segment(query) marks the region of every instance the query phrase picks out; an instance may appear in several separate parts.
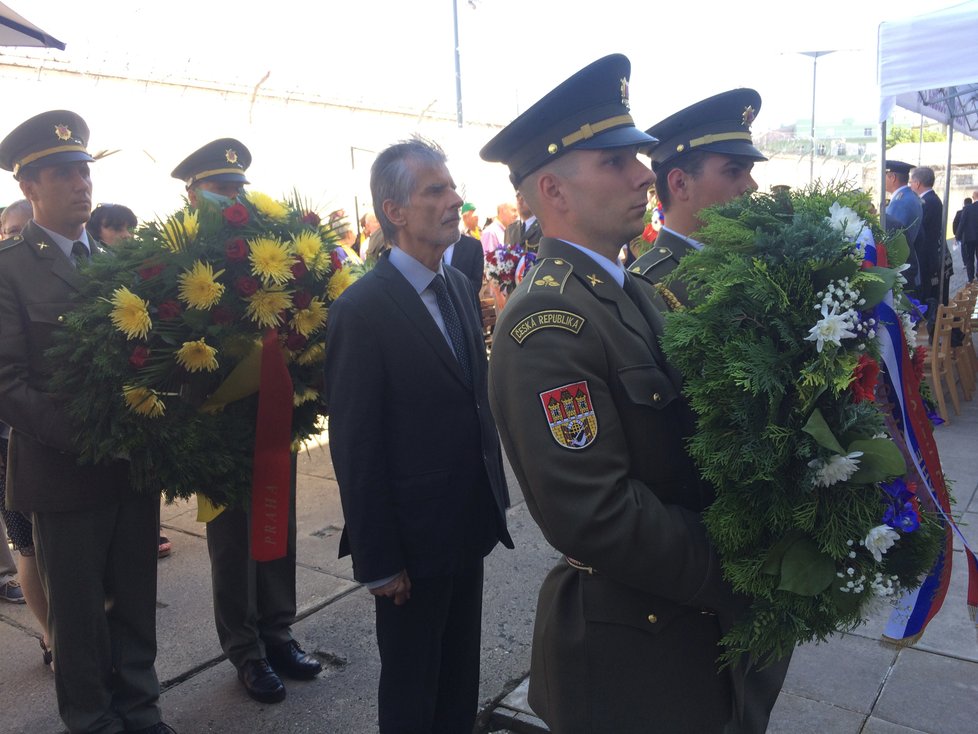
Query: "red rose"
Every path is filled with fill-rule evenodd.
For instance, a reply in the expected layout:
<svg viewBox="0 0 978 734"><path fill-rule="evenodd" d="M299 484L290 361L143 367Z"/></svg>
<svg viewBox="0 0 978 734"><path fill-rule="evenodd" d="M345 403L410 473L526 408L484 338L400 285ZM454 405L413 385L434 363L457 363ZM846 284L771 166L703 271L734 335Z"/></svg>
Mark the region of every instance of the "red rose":
<svg viewBox="0 0 978 734"><path fill-rule="evenodd" d="M287 336L286 341L286 347L291 351L297 351L303 349L306 345L308 341L306 337L294 331L290 331Z"/></svg>
<svg viewBox="0 0 978 734"><path fill-rule="evenodd" d="M241 227L248 223L250 216L248 210L240 203L236 203L223 210L223 217L228 224L233 227Z"/></svg>
<svg viewBox="0 0 978 734"><path fill-rule="evenodd" d="M342 268L343 261L339 254L339 250L333 250L330 255L331 260L334 270L338 270Z"/></svg>
<svg viewBox="0 0 978 734"><path fill-rule="evenodd" d="M312 300L312 295L306 291L296 291L293 296L293 303L296 309L301 309L308 308Z"/></svg>
<svg viewBox="0 0 978 734"><path fill-rule="evenodd" d="M234 320L234 315L230 308L219 305L211 310L211 320L214 325L226 325L232 323Z"/></svg>
<svg viewBox="0 0 978 734"><path fill-rule="evenodd" d="M863 353L860 357L853 374L853 380L850 385L854 402L861 402L865 400L875 400L875 387L880 371L878 363L867 355Z"/></svg>
<svg viewBox="0 0 978 734"><path fill-rule="evenodd" d="M885 245L881 243L876 244L877 260L877 265L880 267L889 267L888 260L888 255L887 250Z"/></svg>
<svg viewBox="0 0 978 734"><path fill-rule="evenodd" d="M161 303L157 309L158 315L161 320L171 320L179 317L183 309L179 302L173 300L169 300Z"/></svg>
<svg viewBox="0 0 978 734"><path fill-rule="evenodd" d="M646 225L642 234L642 238L647 242L651 243L655 241L659 232L655 228L651 222Z"/></svg>
<svg viewBox="0 0 978 734"><path fill-rule="evenodd" d="M145 346L136 346L129 357L129 362L132 367L139 369L144 366L150 354L150 350Z"/></svg>
<svg viewBox="0 0 978 734"><path fill-rule="evenodd" d="M291 267L292 274L295 279L298 279L304 276L309 272L307 266L301 258L297 258Z"/></svg>
<svg viewBox="0 0 978 734"><path fill-rule="evenodd" d="M260 284L258 280L249 276L240 276L235 281L235 289L243 296L247 297L256 293L260 289Z"/></svg>
<svg viewBox="0 0 978 734"><path fill-rule="evenodd" d="M156 265L151 265L141 268L137 271L139 276L143 280L148 280L157 276L164 270L164 264L154 264Z"/></svg>
<svg viewBox="0 0 978 734"><path fill-rule="evenodd" d="M314 227L318 227L320 225L321 221L320 217L314 212L309 211L305 213L301 218L302 223L310 225Z"/></svg>
<svg viewBox="0 0 978 734"><path fill-rule="evenodd" d="M236 238L226 242L226 256L229 262L238 262L247 259L249 253L249 249L246 241L241 238Z"/></svg>

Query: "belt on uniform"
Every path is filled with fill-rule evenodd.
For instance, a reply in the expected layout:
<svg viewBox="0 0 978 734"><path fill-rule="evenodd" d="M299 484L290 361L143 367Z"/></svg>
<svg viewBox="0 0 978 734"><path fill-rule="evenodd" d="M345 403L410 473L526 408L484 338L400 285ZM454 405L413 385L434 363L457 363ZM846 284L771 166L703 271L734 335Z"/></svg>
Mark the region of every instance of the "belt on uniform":
<svg viewBox="0 0 978 734"><path fill-rule="evenodd" d="M577 570L585 572L591 575L596 575L598 572L592 567L586 565L577 560L565 555L563 558L568 565ZM716 616L715 612L711 610L702 608L697 610L703 615Z"/></svg>

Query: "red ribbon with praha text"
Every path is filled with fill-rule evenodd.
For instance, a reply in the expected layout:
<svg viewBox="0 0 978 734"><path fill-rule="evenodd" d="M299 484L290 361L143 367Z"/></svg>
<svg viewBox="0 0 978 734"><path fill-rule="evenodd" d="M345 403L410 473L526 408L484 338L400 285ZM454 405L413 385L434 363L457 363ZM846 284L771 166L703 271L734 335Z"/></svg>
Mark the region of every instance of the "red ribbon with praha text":
<svg viewBox="0 0 978 734"><path fill-rule="evenodd" d="M253 470L251 527L251 555L255 561L270 561L284 557L286 553L290 510L292 418L293 410L293 386L276 330L268 329L263 336Z"/></svg>

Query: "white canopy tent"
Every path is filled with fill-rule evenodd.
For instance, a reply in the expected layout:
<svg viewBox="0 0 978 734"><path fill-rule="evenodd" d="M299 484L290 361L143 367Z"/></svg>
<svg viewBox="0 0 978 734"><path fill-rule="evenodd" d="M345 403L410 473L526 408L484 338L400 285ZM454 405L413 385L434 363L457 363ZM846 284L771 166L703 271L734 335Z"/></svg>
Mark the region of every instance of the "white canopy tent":
<svg viewBox="0 0 978 734"><path fill-rule="evenodd" d="M902 20L880 23L878 35L878 80L880 88L881 162L886 158L886 122L897 106L949 125L944 201L944 232L948 214L947 204L950 190L951 150L954 131L978 138L978 55L975 51L974 39L978 34L978 0L972 0L951 7ZM880 211L884 213L885 179L885 166L881 165Z"/></svg>
<svg viewBox="0 0 978 734"><path fill-rule="evenodd" d="M18 14L0 2L0 46L23 46L46 47L64 50L66 45L47 33Z"/></svg>

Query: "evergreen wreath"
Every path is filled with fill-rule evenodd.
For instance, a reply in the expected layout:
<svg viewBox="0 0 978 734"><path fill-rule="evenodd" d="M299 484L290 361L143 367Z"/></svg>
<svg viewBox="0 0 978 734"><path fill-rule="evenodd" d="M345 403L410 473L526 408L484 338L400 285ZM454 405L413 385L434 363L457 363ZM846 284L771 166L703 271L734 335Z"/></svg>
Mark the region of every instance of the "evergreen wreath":
<svg viewBox="0 0 978 734"><path fill-rule="evenodd" d="M876 306L891 295L915 362L912 390L920 390L923 352L916 347L915 323L920 306L902 292L902 275L909 251L902 233L885 241L867 195L846 187L814 188L775 195L753 194L703 212L704 226L696 236L708 246L684 257L671 278L687 282L691 299L686 308L668 314L663 346L684 378L684 392L699 420L688 447L703 476L716 487L716 499L703 517L728 581L751 600L750 607L723 639L723 662L730 665L746 654L763 662L787 655L796 645L852 629L865 620L872 605L920 585L943 544L944 524L908 478L905 457L887 429L884 412L889 397L878 378L880 350ZM880 266L863 258L869 246L881 253Z"/></svg>

